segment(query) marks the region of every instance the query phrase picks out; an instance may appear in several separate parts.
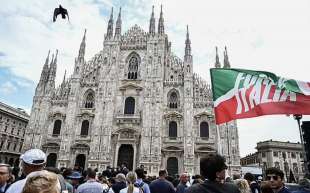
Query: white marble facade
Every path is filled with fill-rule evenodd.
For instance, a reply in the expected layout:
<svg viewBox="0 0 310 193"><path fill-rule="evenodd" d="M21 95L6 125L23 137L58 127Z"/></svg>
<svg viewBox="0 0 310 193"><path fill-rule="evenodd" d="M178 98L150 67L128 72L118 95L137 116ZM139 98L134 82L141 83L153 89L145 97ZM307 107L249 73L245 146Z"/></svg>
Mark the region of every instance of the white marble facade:
<svg viewBox="0 0 310 193"><path fill-rule="evenodd" d="M126 163L130 169L143 165L149 174L158 174L159 169L167 168L170 173L182 172L186 171L193 174L199 173L199 162L201 157L211 152L218 152L226 156L230 162L232 172L238 172L240 167L239 145L237 128L234 122L217 127L214 118L211 85L193 72L193 61L191 53L191 44L188 29L185 38L185 51L183 60L176 56L171 50L171 44L165 31L163 14L161 10L156 30L153 8L147 32L136 24L123 34L122 27L121 14L119 13L114 29L113 12L110 17L107 32L104 37L103 46L95 56L86 62L84 58L86 46L86 29L75 61L73 74L67 80L64 76L62 84L55 88L55 80L57 65L57 53L52 59L48 56L43 67L40 80L37 86L33 102L30 119L26 134L24 150L31 148L42 148L49 156L49 165L54 165L58 167L72 167L76 164L95 168L104 169L109 165L115 167L122 163ZM224 55L224 67L230 68L226 49ZM218 55L216 55L215 67L220 67Z"/></svg>

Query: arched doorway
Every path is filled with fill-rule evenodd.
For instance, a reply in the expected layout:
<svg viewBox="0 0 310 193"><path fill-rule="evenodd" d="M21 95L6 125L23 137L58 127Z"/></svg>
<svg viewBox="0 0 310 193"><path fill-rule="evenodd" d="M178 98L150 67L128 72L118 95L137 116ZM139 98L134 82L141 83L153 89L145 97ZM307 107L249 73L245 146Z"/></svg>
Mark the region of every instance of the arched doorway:
<svg viewBox="0 0 310 193"><path fill-rule="evenodd" d="M174 175L178 174L178 161L176 157L169 157L167 160L167 167L168 175L172 176L176 176Z"/></svg>
<svg viewBox="0 0 310 193"><path fill-rule="evenodd" d="M79 166L79 168L83 168L84 170L85 166L86 156L84 154L80 154L76 156L75 165L75 166Z"/></svg>
<svg viewBox="0 0 310 193"><path fill-rule="evenodd" d="M56 167L57 155L56 153L50 153L47 157L47 161L46 166L49 167Z"/></svg>
<svg viewBox="0 0 310 193"><path fill-rule="evenodd" d="M121 164L125 164L129 170L132 170L133 168L134 151L132 145L126 144L122 144L119 149L118 155L118 159L117 164L119 167Z"/></svg>

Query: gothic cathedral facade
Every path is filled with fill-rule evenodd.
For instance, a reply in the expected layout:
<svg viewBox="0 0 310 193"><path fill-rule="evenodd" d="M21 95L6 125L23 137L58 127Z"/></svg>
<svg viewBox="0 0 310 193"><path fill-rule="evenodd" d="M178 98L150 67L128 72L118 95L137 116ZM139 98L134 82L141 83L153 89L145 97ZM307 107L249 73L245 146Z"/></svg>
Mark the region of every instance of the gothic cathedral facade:
<svg viewBox="0 0 310 193"><path fill-rule="evenodd" d="M131 169L143 165L149 174L158 174L159 169L166 168L170 174L180 173L185 171L196 175L200 170L199 163L201 157L213 152L217 152L225 156L231 173L239 172L240 166L239 144L237 127L235 121L217 127L214 116L211 86L198 75L193 72L193 61L191 53L191 43L188 28L185 39L185 51L183 60L173 54L165 29L162 8L156 30L155 25L154 8L153 6L148 33L135 24L126 33L122 33L121 9L114 28L113 15L113 9L111 14L101 51L88 61L84 59L86 44L86 29L75 61L73 74L67 80L64 76L63 82L55 88L55 81L57 65L57 54L50 59L49 53L42 70L40 80L36 88L30 119L25 137L24 150L32 148L41 148L47 153L48 157L47 165L59 167L71 167L78 165L84 168L88 167L97 168L101 171L108 166L115 167L124 163ZM230 68L226 48L223 67ZM221 67L217 53L215 67Z"/></svg>

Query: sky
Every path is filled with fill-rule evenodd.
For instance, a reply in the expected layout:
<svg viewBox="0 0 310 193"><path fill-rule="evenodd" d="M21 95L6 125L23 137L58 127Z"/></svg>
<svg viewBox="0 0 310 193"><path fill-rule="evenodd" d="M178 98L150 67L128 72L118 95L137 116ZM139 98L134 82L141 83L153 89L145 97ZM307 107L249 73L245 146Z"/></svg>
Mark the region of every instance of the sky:
<svg viewBox="0 0 310 193"><path fill-rule="evenodd" d="M38 81L49 49L54 54L58 48L58 65L56 82L58 85L62 81L65 69L69 75L73 72L74 59L78 54L79 46L85 29L87 29L86 42L86 60L89 60L102 49L104 36L112 6L114 9L114 20L115 22L120 7L122 7L122 33L126 31L136 23L147 32L153 4L155 8L155 16L157 25L160 11L160 5L163 5L165 29L172 44L172 51L179 57L183 59L186 28L188 24L192 48L194 64L194 70L210 83L209 68L214 67L215 57L215 46L218 46L221 63L223 64L223 55L224 47L227 46L229 58L232 67L273 72L280 76L310 82L309 78L310 12L310 1L304 0L233 0L190 0L129 0L57 0L10 0L0 6L0 101L15 107L20 107L30 112L35 88ZM273 115L248 119L238 120L240 151L241 157L255 152L256 142L271 139L275 140L296 142L300 141L297 123L291 116L281 115ZM53 10L60 4L69 10L70 22L58 18L57 22L52 22ZM309 116L304 116L303 121L310 120Z"/></svg>

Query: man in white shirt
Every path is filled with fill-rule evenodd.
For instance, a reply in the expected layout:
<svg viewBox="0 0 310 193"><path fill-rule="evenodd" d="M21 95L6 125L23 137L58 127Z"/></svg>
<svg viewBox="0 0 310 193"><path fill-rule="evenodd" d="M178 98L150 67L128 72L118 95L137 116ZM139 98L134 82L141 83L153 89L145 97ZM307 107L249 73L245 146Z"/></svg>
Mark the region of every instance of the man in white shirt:
<svg viewBox="0 0 310 193"><path fill-rule="evenodd" d="M20 158L21 160L22 171L25 176L26 176L32 172L36 171L40 171L43 170L44 167L46 162L46 156L44 152L42 150L38 149L31 149L22 154ZM26 179L20 180L12 184L6 192L7 193L21 193L25 185L27 178L28 177L24 178Z"/></svg>

